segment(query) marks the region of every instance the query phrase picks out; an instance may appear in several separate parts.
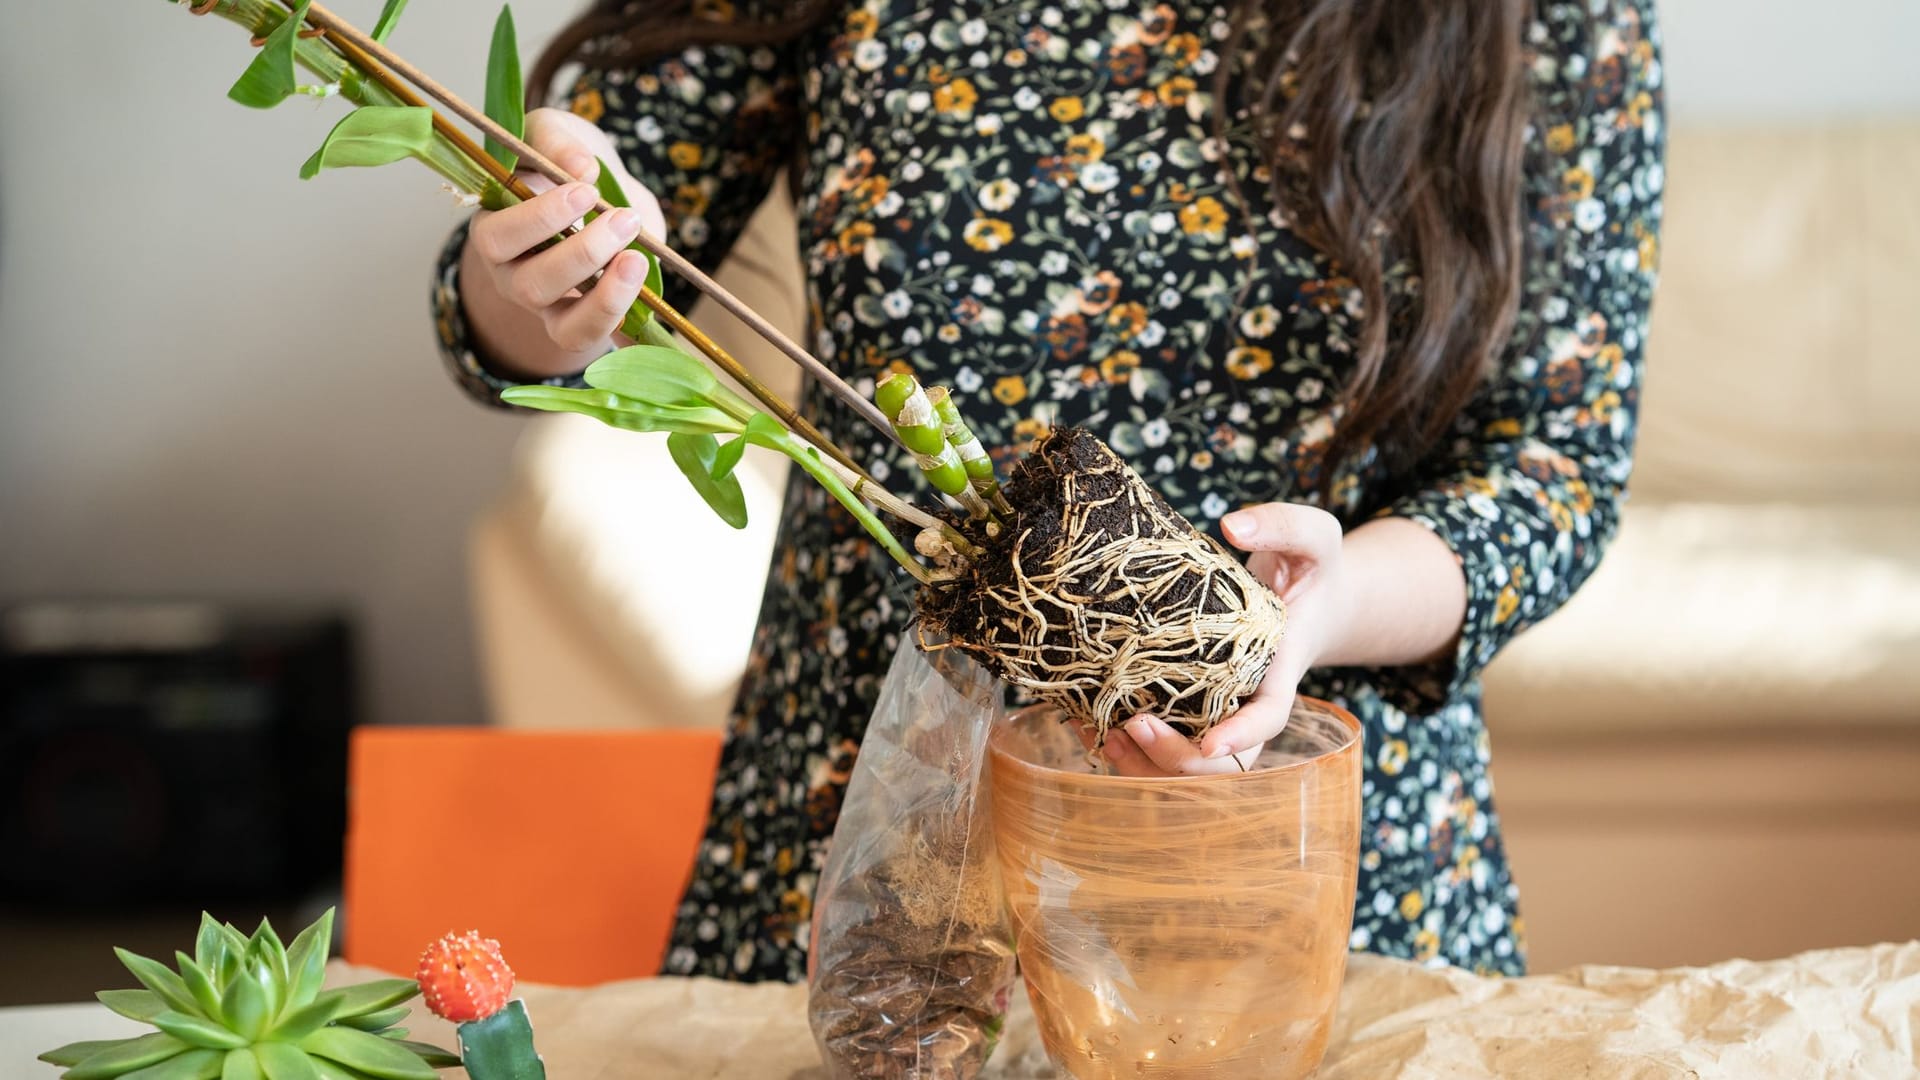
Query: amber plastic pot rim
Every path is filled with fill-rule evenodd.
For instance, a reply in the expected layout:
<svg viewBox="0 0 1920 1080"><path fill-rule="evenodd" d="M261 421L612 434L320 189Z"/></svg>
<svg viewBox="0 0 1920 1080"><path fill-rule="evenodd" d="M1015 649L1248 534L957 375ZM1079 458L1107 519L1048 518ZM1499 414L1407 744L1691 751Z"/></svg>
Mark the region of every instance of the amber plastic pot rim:
<svg viewBox="0 0 1920 1080"><path fill-rule="evenodd" d="M1349 711L1322 699L1298 696L1295 708L1306 706L1323 711L1345 729L1346 737L1338 745L1297 761L1242 771L1236 770L1209 774L1144 777L1085 772L1057 768L1028 761L1004 749L1001 743L1002 730L1017 718L1035 714L1063 712L1056 707L1044 704L1031 705L1015 710L996 723L989 739L989 752L995 769L1010 768L1035 775L1066 777L1077 783L1121 788L1135 787L1165 790L1170 787L1185 787L1243 782L1267 782L1276 776L1319 765L1327 759L1358 750L1364 736L1360 721Z"/></svg>

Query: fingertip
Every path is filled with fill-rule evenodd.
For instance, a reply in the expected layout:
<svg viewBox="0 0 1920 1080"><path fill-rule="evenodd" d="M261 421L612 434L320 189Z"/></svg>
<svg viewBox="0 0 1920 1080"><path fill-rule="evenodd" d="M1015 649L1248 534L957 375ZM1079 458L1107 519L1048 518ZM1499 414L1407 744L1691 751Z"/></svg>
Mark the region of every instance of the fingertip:
<svg viewBox="0 0 1920 1080"><path fill-rule="evenodd" d="M1142 748L1152 745L1156 740L1158 733L1153 726L1155 718L1147 715L1141 715L1126 721L1123 726L1125 731Z"/></svg>

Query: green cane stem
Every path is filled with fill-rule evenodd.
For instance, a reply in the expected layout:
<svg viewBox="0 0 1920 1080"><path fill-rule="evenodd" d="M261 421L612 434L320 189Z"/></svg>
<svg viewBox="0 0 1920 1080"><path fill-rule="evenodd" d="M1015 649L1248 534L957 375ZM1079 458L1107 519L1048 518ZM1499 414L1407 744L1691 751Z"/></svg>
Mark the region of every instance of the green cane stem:
<svg viewBox="0 0 1920 1080"><path fill-rule="evenodd" d="M920 468L934 488L958 502L971 518L978 520L990 517L991 512L985 501L974 491L958 452L948 441L932 403L915 378L909 373L895 373L876 387L874 399L904 446L913 454Z"/></svg>
<svg viewBox="0 0 1920 1080"><path fill-rule="evenodd" d="M946 387L930 387L925 392L936 412L946 439L956 452L973 488L1001 514L1011 516L1014 511L1001 492L992 461L980 441L961 416Z"/></svg>

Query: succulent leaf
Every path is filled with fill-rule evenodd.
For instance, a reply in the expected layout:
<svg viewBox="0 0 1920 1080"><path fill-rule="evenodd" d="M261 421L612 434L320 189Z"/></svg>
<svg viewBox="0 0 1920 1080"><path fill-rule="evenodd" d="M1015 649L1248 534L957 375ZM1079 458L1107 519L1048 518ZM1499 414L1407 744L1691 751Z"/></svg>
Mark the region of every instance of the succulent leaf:
<svg viewBox="0 0 1920 1080"><path fill-rule="evenodd" d="M199 1013L199 1007L179 975L158 962L116 946L115 954L134 976L139 981L174 1010L190 1014Z"/></svg>
<svg viewBox="0 0 1920 1080"><path fill-rule="evenodd" d="M61 1080L114 1080L126 1073L158 1064L191 1049L185 1042L164 1033L154 1033L113 1043L69 1069Z"/></svg>
<svg viewBox="0 0 1920 1080"><path fill-rule="evenodd" d="M287 1007L294 1010L313 1003L322 988L327 957L331 945L334 909L329 907L318 920L299 933L287 950L287 962L291 978L287 999Z"/></svg>
<svg viewBox="0 0 1920 1080"><path fill-rule="evenodd" d="M420 992L417 982L404 979L383 979L327 992L322 997L337 995L340 1003L335 1013L336 1018L354 1017L385 1009L410 1000Z"/></svg>
<svg viewBox="0 0 1920 1080"><path fill-rule="evenodd" d="M217 972L227 951L227 940L218 921L209 913L203 911L200 927L196 937L194 957L196 963L204 970L210 973Z"/></svg>
<svg viewBox="0 0 1920 1080"><path fill-rule="evenodd" d="M153 1018L151 1022L162 1031L197 1047L221 1050L237 1049L248 1045L249 1040L204 1018L171 1011L166 1011Z"/></svg>
<svg viewBox="0 0 1920 1080"><path fill-rule="evenodd" d="M216 1023L224 1023L224 1018L220 1010L220 993L207 969L182 952L176 952L176 962L183 982L199 1007L201 1013Z"/></svg>
<svg viewBox="0 0 1920 1080"><path fill-rule="evenodd" d="M257 1059L252 1049L237 1049L227 1052L224 1061L220 1080L263 1080L262 1073Z"/></svg>
<svg viewBox="0 0 1920 1080"><path fill-rule="evenodd" d="M241 970L247 946L247 938L230 923L221 925L220 932L227 945L218 971L208 970L215 978L216 985L220 986L224 992L225 987Z"/></svg>
<svg viewBox="0 0 1920 1080"><path fill-rule="evenodd" d="M38 1055L37 1060L63 1068L74 1066L89 1057L110 1048L132 1040L127 1038L116 1040L88 1040L71 1043Z"/></svg>
<svg viewBox="0 0 1920 1080"><path fill-rule="evenodd" d="M309 1058L321 1080L375 1080L366 1074L340 1065L323 1058Z"/></svg>
<svg viewBox="0 0 1920 1080"><path fill-rule="evenodd" d="M447 1068L459 1066L462 1061L457 1055L433 1045L410 1040L401 1040L398 1044L418 1056L427 1064L435 1068Z"/></svg>
<svg viewBox="0 0 1920 1080"><path fill-rule="evenodd" d="M250 955L258 955L268 960L280 984L284 985L289 979L287 949L271 925L270 921L264 917L249 943Z"/></svg>
<svg viewBox="0 0 1920 1080"><path fill-rule="evenodd" d="M270 1036L277 1041L293 1042L326 1025L334 1019L337 1002L329 997L324 997L298 1009L287 1010L273 1027ZM399 1010L404 1014L406 1010Z"/></svg>
<svg viewBox="0 0 1920 1080"><path fill-rule="evenodd" d="M169 1010L167 1003L151 990L129 990L101 991L95 995L101 1003L115 1013L140 1022L149 1023L157 1016Z"/></svg>
<svg viewBox="0 0 1920 1080"><path fill-rule="evenodd" d="M196 1049L185 1052L158 1064L124 1074L118 1080L216 1080L221 1074L224 1055L222 1051L211 1049Z"/></svg>
<svg viewBox="0 0 1920 1080"><path fill-rule="evenodd" d="M339 1023L345 1026L365 1031L376 1032L397 1023L407 1015L409 1010L405 1005L392 1008L340 1019Z"/></svg>
<svg viewBox="0 0 1920 1080"><path fill-rule="evenodd" d="M320 1029L300 1041L300 1048L315 1056L322 1057L381 1080L435 1080L435 1070L414 1054L395 1043L364 1032L335 1026Z"/></svg>
<svg viewBox="0 0 1920 1080"><path fill-rule="evenodd" d="M296 1045L288 1043L260 1043L253 1049L265 1080L320 1080L320 1076L308 1054Z"/></svg>
<svg viewBox="0 0 1920 1080"><path fill-rule="evenodd" d="M369 1033L385 1039L403 1042L410 1029L402 1027L390 1027Z"/></svg>
<svg viewBox="0 0 1920 1080"><path fill-rule="evenodd" d="M266 991L252 973L251 967L248 972L243 972L229 984L222 1000L222 1012L230 1029L250 1041L258 1038L265 1029L270 1013Z"/></svg>

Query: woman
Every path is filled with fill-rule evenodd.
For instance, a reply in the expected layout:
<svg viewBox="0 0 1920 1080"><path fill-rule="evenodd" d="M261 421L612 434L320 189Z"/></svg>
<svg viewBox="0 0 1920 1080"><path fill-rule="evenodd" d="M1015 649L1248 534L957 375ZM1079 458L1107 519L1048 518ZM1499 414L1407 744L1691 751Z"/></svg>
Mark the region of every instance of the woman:
<svg viewBox="0 0 1920 1080"><path fill-rule="evenodd" d="M1107 749L1119 768L1138 774L1223 769L1280 730L1295 691L1342 702L1366 723L1365 827L1353 947L1483 971L1522 972L1522 931L1491 792L1477 674L1511 636L1556 609L1591 572L1614 528L1628 473L1662 182L1661 80L1650 0L1236 0L1016 0L1009 3L787 0L692 0L665 14L607 0L555 42L534 84L568 61L585 63L570 108L532 114L531 139L576 176L607 160L640 210L608 216L554 249L528 254L590 202L580 183L477 220L449 244L436 297L454 372L482 400L518 381L564 382L604 350L645 269L623 246L645 227L703 265L719 262L781 167L793 160L816 352L860 384L898 364L952 390L983 440L1008 456L1053 424L1086 425L1130 458L1179 511L1224 535L1290 601L1289 633L1260 694L1195 747L1152 716L1133 719ZM811 894L855 749L908 606L861 532L817 487L796 476L701 853L680 912L667 970L744 979L802 979ZM806 406L832 439L877 467L892 448L816 390ZM604 265L608 274L584 297L571 287Z"/></svg>

